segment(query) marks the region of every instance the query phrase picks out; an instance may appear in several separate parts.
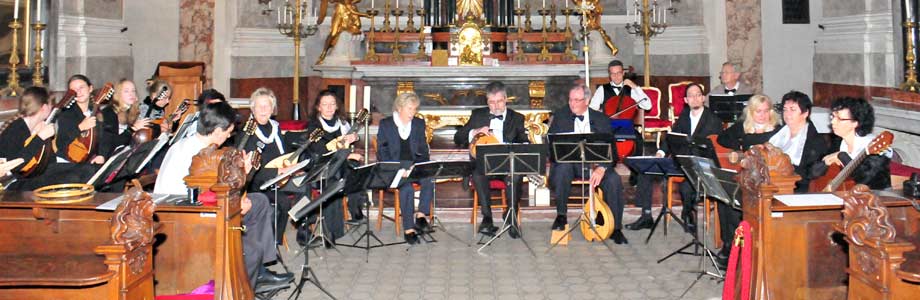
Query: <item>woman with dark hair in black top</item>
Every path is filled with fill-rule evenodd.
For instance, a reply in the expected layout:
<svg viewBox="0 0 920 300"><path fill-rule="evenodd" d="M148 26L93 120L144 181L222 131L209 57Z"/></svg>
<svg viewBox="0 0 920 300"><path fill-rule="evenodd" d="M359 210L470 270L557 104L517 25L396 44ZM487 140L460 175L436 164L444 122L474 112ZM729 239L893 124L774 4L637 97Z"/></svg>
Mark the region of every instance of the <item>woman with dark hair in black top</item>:
<svg viewBox="0 0 920 300"><path fill-rule="evenodd" d="M782 97L783 111L783 119L785 123L769 141L773 145L783 150L790 158L796 172L801 178L796 184L795 193L807 193L811 180L820 175L814 175L811 170L815 164L822 164L821 159L827 152L828 147L824 139L819 135L815 126L810 120L810 114L812 107L812 103L809 97L803 93L796 91L791 91Z"/></svg>
<svg viewBox="0 0 920 300"><path fill-rule="evenodd" d="M57 121L57 135L55 142L57 156L61 158L59 161L64 162L70 161L67 154L68 148L75 140L79 138L82 131L90 130L98 126L97 117L92 115L92 104L91 96L93 89L93 85L87 77L80 74L71 76L68 80L68 88L76 93L75 99L75 103L68 108L62 109ZM101 164L105 162L106 157L102 155L96 155L85 160L94 164ZM100 136L101 139L105 138Z"/></svg>
<svg viewBox="0 0 920 300"><path fill-rule="evenodd" d="M876 136L872 132L874 125L874 109L865 99L859 98L843 97L833 101L831 105L831 126L835 137L831 148L833 152L823 157L824 166L835 164L845 166L861 152L865 150ZM891 150L878 155L868 155L856 168L850 176L856 184L864 184L873 189L886 189L891 188L890 175L890 164Z"/></svg>

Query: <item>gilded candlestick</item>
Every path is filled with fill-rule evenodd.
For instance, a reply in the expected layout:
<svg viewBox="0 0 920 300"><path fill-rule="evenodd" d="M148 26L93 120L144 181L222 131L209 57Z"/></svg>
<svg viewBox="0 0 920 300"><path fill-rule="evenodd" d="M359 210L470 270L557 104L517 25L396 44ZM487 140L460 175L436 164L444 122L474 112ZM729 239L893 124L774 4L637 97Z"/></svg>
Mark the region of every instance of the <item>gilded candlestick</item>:
<svg viewBox="0 0 920 300"><path fill-rule="evenodd" d="M565 61L573 61L577 60L577 56L573 53L573 45L574 35L571 30L570 25L570 16L573 14L574 10L567 8L560 11L565 17L565 22L564 35L566 42L566 47L562 59Z"/></svg>
<svg viewBox="0 0 920 300"><path fill-rule="evenodd" d="M375 16L378 15L379 11L375 9L370 9L366 11L370 18L370 26L369 31L367 37L367 42L368 48L364 60L371 62L379 62L379 57L375 50L375 26L374 22L375 20Z"/></svg>
<svg viewBox="0 0 920 300"><path fill-rule="evenodd" d="M524 12L525 20L525 24L524 31L527 32L533 32L532 25L530 11L530 4L526 2L525 7L525 14Z"/></svg>
<svg viewBox="0 0 920 300"><path fill-rule="evenodd" d="M549 15L550 11L546 9L541 9L537 11L542 17L542 40L541 51L537 59L540 61L545 62L551 60L551 56L549 52L548 42L547 23L547 16Z"/></svg>
<svg viewBox="0 0 920 300"><path fill-rule="evenodd" d="M22 27L17 18L9 23L9 28L12 29L12 46L9 60L10 68L8 80L8 86L2 90L0 90L0 94L5 95L3 96L17 97L23 90L19 83L19 76L17 71L19 63L20 63L18 49L18 32Z"/></svg>
<svg viewBox="0 0 920 300"><path fill-rule="evenodd" d="M32 25L33 30L35 33L34 47L33 72L33 85L38 86L43 86L42 62L42 51L43 49L41 43L41 32L45 29L46 25L41 23L36 23Z"/></svg>
<svg viewBox="0 0 920 300"><path fill-rule="evenodd" d="M389 32L392 30L390 26L390 6L390 1L388 0L385 2L384 15L384 20L382 29L379 31L384 32Z"/></svg>
<svg viewBox="0 0 920 300"><path fill-rule="evenodd" d="M551 20L550 24L550 28L549 32L559 32L557 24L558 25L556 17L557 16L556 11L556 6L554 2L550 7Z"/></svg>
<svg viewBox="0 0 920 300"><path fill-rule="evenodd" d="M403 32L411 33L415 33L416 31L415 27L414 26L414 13L415 11L413 1L409 1L408 12L408 18L406 27Z"/></svg>
<svg viewBox="0 0 920 300"><path fill-rule="evenodd" d="M513 57L514 61L521 62L526 61L526 56L523 49L523 30L524 30L522 22L522 17L525 11L520 8L516 8L513 12L517 17L517 42L515 48L515 53Z"/></svg>
<svg viewBox="0 0 920 300"><path fill-rule="evenodd" d="M394 35L394 40L391 46L392 50L392 61L397 62L403 62L404 58L400 52L400 48L403 47L400 43L400 34L401 30L399 28L399 18L404 12L403 10L395 9L390 12L395 18L396 25L393 29Z"/></svg>
<svg viewBox="0 0 920 300"><path fill-rule="evenodd" d="M416 60L423 61L428 60L428 56L426 52L424 28L425 28L424 23L421 23L418 32L418 43L419 43L416 56ZM416 12L419 17L423 20L425 15L424 9L418 9Z"/></svg>

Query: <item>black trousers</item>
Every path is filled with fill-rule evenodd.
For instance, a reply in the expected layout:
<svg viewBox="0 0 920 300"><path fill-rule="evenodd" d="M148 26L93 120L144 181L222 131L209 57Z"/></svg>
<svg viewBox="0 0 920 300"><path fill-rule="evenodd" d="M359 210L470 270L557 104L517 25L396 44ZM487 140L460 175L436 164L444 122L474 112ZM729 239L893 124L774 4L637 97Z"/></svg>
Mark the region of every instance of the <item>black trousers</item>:
<svg viewBox="0 0 920 300"><path fill-rule="evenodd" d="M272 222L272 210L267 195L260 193L249 193L248 196L252 203L252 207L242 218L242 223L246 228L246 232L242 233L242 248L244 257L244 261L251 286L254 288L260 271L263 269L263 264L273 261L277 258L277 251L275 247L275 237L273 233Z"/></svg>
<svg viewBox="0 0 920 300"><path fill-rule="evenodd" d="M567 203L572 187L571 182L577 178L588 178L592 171L589 169L582 170L581 164L561 163L552 163L550 173L550 180L556 201L557 213L560 215L565 215L567 211ZM622 229L622 219L624 207L624 202L622 198L623 188L620 177L613 168L608 168L600 184L601 189L604 193L604 200L614 213L615 223L615 229Z"/></svg>
<svg viewBox="0 0 920 300"><path fill-rule="evenodd" d="M717 201L718 213L719 218L720 236L723 242L723 246L721 250L722 254L727 256L730 252L735 230L739 225L742 218L742 212L727 205L720 201Z"/></svg>
<svg viewBox="0 0 920 300"><path fill-rule="evenodd" d="M490 185L490 181L494 179L499 179L505 181L506 187L505 191L510 202L509 205L514 205L515 210L519 209L523 183L523 176L518 175L514 176L513 182L515 187L512 192L511 182L507 180L509 176L491 176L485 175L484 170L478 168L474 168L472 176L472 181L478 197L483 219L492 218L492 214L490 194L491 192Z"/></svg>

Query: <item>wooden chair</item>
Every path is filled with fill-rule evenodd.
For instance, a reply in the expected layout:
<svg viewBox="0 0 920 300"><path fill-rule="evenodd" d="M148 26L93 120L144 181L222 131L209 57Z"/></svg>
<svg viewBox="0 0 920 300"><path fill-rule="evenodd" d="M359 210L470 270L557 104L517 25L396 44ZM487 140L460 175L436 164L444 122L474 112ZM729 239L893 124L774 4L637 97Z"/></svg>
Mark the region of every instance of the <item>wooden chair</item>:
<svg viewBox="0 0 920 300"><path fill-rule="evenodd" d="M132 188L114 213L109 231L111 242L97 246L91 251L84 252L82 240L84 233L68 236L62 232L55 232L54 225L41 220L22 222L20 228L4 228L29 233L28 239L42 239L42 243L29 246L20 242L21 252L3 252L0 256L5 265L0 271L0 299L153 299L153 243L157 225L153 220L154 204L150 196L138 188Z"/></svg>
<svg viewBox="0 0 920 300"><path fill-rule="evenodd" d="M497 190L501 193L499 196L488 195L490 200L501 200L501 205L492 205L493 208L498 208L502 209L502 214L506 213L508 209L508 205L506 189L506 185L504 181L499 179L493 179L489 180L490 186L489 188L490 192ZM477 217L479 210L479 196L477 192L473 188L473 206L470 221L471 225L472 223L474 232L478 232L478 224L476 224Z"/></svg>

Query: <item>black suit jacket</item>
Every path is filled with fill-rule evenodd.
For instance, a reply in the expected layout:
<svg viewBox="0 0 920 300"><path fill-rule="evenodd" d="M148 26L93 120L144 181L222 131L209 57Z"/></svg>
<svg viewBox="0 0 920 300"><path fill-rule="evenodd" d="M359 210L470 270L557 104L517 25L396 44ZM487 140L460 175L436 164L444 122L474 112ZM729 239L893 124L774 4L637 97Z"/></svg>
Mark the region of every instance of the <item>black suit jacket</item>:
<svg viewBox="0 0 920 300"><path fill-rule="evenodd" d="M695 131L690 135L691 122L690 117L690 109L686 108L681 113L675 124L672 128L672 132L687 134L689 135L688 137L691 141L705 139L710 135L719 134L722 130L722 123L718 116L713 113L707 108L705 108L700 118L699 122ZM674 154L677 155L691 154L688 149L668 149L670 148L667 142L661 143L661 147L659 150L663 151L668 155Z"/></svg>
<svg viewBox="0 0 920 300"><path fill-rule="evenodd" d="M377 140L378 147L377 152L377 161L399 161L400 155L400 137L393 116L382 119L378 127ZM413 158L413 162L424 162L430 160L429 146L425 135L426 129L425 122L419 118L412 118L411 129L409 140L411 153Z"/></svg>
<svg viewBox="0 0 920 300"><path fill-rule="evenodd" d="M502 135L504 143L524 143L529 142L524 126L524 116L521 114L509 108L503 121L503 130ZM456 132L454 138L455 145L464 146L469 144L469 135L470 131L486 126L489 126L491 121L491 113L488 107L481 107L473 110L467 123Z"/></svg>
<svg viewBox="0 0 920 300"><path fill-rule="evenodd" d="M795 193L807 193L810 182L813 179L820 176L822 174L814 174L811 169L817 164L824 166L823 158L828 152L828 145L823 137L819 135L816 128L812 122L808 120L807 125L807 135L799 165L795 167L795 173L799 175L802 179L796 182Z"/></svg>
<svg viewBox="0 0 920 300"><path fill-rule="evenodd" d="M575 115L568 106L562 108L554 111L552 119L548 133L552 134L557 133L570 133L574 132ZM604 113L589 108L587 112L589 115L590 128L592 133L601 133L614 134L608 117ZM610 171L614 164L599 164L609 169Z"/></svg>
<svg viewBox="0 0 920 300"><path fill-rule="evenodd" d="M770 138L778 132L781 126L774 126L774 129L768 132L760 133L744 133L744 122L739 120L718 135L717 142L722 146L734 150L746 150L752 146L768 142Z"/></svg>

